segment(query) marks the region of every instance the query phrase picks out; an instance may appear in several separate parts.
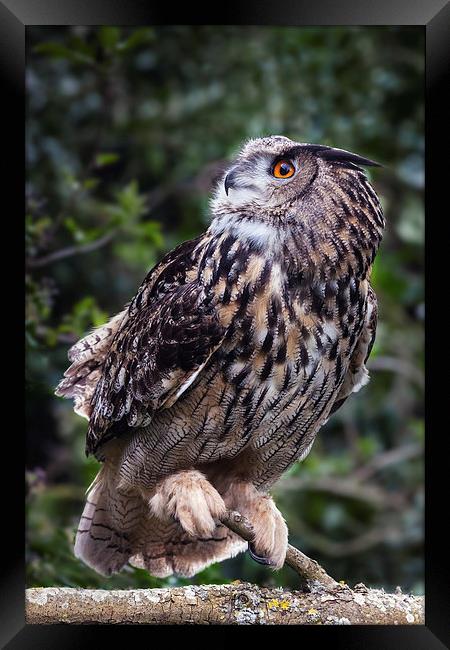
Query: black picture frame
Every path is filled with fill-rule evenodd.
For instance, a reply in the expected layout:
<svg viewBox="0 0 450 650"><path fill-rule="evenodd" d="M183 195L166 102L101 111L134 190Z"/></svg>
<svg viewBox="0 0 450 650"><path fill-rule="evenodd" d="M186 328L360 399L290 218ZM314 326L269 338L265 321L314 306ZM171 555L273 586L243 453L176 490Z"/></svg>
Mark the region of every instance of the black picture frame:
<svg viewBox="0 0 450 650"><path fill-rule="evenodd" d="M426 35L426 228L427 309L426 330L427 375L426 392L427 439L426 450L426 621L424 626L325 626L318 632L309 625L295 631L300 643L318 639L335 647L384 650L401 648L431 650L448 647L450 630L447 574L445 567L448 553L444 522L448 515L444 462L449 458L439 450L447 439L445 417L441 428L438 418L439 412L445 411L445 377L439 382L439 368L448 368L445 357L448 352L448 333L443 336L441 345L435 345L442 327L447 327L440 317L448 292L445 286L446 238L441 235L448 220L446 205L446 163L442 164L443 142L446 132L445 73L450 61L450 8L446 0L364 0L287 0L283 3L264 0L254 3L226 2L215 17L203 7L196 17L191 3L174 11L170 5L154 5L146 0L0 0L0 62L3 87L3 106L7 111L2 123L10 139L9 149L3 149L3 159L7 160L9 212L18 224L23 211L24 167L24 84L26 27L33 25L52 25L229 24L274 24L290 26L363 25L418 25L424 28ZM11 473L2 494L3 540L7 545L2 564L3 580L0 600L1 642L4 648L76 648L113 630L114 641L120 642L124 633L129 640L130 626L26 626L24 613L25 585L23 528L24 524L23 444L15 422L8 434L8 448L2 459ZM226 633L248 639L256 630L251 628L228 629ZM280 629L263 630L269 644L273 643ZM200 637L215 633L214 629L195 628ZM133 632L146 632L145 626L135 626Z"/></svg>

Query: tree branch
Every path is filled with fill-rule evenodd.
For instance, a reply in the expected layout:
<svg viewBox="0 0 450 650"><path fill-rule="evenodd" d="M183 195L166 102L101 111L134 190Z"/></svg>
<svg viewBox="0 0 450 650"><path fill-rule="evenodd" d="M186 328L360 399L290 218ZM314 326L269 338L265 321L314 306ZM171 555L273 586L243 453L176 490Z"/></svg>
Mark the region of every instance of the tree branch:
<svg viewBox="0 0 450 650"><path fill-rule="evenodd" d="M398 509L404 507L404 498L400 495L392 495L378 486L373 484L366 484L354 479L354 474L351 478L335 476L312 477L298 476L289 477L285 479L281 479L277 489L279 493L292 490L298 491L303 490L324 492L334 495L366 502L371 506L378 509L385 508L387 503L391 508ZM357 473L358 469L353 471Z"/></svg>
<svg viewBox="0 0 450 650"><path fill-rule="evenodd" d="M291 545L288 545L286 557L286 564L292 568L301 578L309 584L312 581L317 581L326 586L332 588L338 586L338 583L330 576L325 571L315 560L313 560ZM225 516L221 518L222 523L245 540L251 542L254 537L253 529L249 521L239 513L235 511L228 511Z"/></svg>
<svg viewBox="0 0 450 650"><path fill-rule="evenodd" d="M418 387L423 389L424 385L424 377L422 371L413 364L408 361L398 357L388 356L387 355L373 358L369 363L369 371L386 371L402 375L412 382L417 384Z"/></svg>
<svg viewBox="0 0 450 650"><path fill-rule="evenodd" d="M26 624L88 623L107 624L314 624L376 624L391 625L424 624L424 606L423 597L398 594L387 594L380 590L370 590L360 584L353 590L340 584L334 589L327 590L322 587L317 587L308 593L284 590L280 588L262 588L251 584L238 582L226 585L208 585L158 589L118 590L96 590L65 588L33 588L26 591Z"/></svg>
<svg viewBox="0 0 450 650"><path fill-rule="evenodd" d="M27 265L30 268L39 268L50 264L61 259L80 254L85 254L102 247L111 241L115 235L115 232L109 232L97 239L82 245L73 245L53 252L45 256L38 258L28 260Z"/></svg>
<svg viewBox="0 0 450 650"><path fill-rule="evenodd" d="M355 470L354 475L355 480L360 482L367 481L372 475L386 467L423 455L423 450L420 444L409 444L389 450L374 457L365 465Z"/></svg>
<svg viewBox="0 0 450 650"><path fill-rule="evenodd" d="M369 589L360 583L353 590L330 577L319 564L289 544L285 563L293 568L307 585L307 591L290 591L279 588L261 588L256 585L236 581L227 585L211 585L156 589L120 590L98 590L63 588L32 588L26 590L26 620L28 624L83 623L118 624L364 624L424 624L424 597L405 595L401 593L387 594L382 590ZM228 511L220 521L247 541L252 541L254 536L252 527L248 520L236 511Z"/></svg>

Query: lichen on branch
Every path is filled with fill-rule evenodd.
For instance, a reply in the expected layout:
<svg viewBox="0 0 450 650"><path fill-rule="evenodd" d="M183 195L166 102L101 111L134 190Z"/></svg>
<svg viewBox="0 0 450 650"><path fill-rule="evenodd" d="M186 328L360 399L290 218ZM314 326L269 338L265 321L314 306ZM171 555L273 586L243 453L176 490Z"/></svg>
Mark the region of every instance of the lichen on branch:
<svg viewBox="0 0 450 650"><path fill-rule="evenodd" d="M381 590L368 589L361 584L353 589L341 584L331 590L318 583L312 586L309 592L291 591L280 588L262 588L255 585L237 582L231 584L193 586L157 589L121 590L98 590L63 588L33 588L26 591L26 621L30 624L55 624L59 623L78 624L94 623L101 624L276 624L336 625L373 624L393 625L424 624L424 606L423 597L400 594L388 594Z"/></svg>

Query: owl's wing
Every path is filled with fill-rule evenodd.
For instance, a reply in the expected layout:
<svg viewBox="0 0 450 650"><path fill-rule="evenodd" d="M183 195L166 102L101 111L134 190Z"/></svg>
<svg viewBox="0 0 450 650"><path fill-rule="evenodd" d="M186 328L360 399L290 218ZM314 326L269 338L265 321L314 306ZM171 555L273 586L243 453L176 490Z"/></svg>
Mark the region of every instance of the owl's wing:
<svg viewBox="0 0 450 650"><path fill-rule="evenodd" d="M371 286L369 285L367 304L367 310L365 324L359 338L350 360L349 368L345 376L344 381L331 410L330 415L340 408L346 400L351 394L360 390L369 380L369 375L365 364L371 352L375 340L378 312L376 295Z"/></svg>
<svg viewBox="0 0 450 650"><path fill-rule="evenodd" d="M115 316L107 323L99 327L72 346L67 354L71 365L64 374L64 378L56 388L55 395L74 399L74 411L89 420L93 409L92 400L93 395L103 370L104 364L116 334L129 318L128 304L125 309ZM166 255L147 275L138 292L135 300L139 300L142 295L151 291L157 283L161 292L168 291L173 285L177 286L184 281L186 269L190 262L193 249L198 242L200 238L185 242Z"/></svg>
<svg viewBox="0 0 450 650"><path fill-rule="evenodd" d="M189 273L194 261L193 254L198 239L181 245L166 257L147 276L120 322L101 362L98 379L89 401L89 427L87 437L87 451L94 452L100 444L132 427L143 426L149 423L154 412L160 408L173 404L195 379L223 339L225 331L219 320L214 299L195 278L190 280ZM72 390L74 396L77 389L75 385Z"/></svg>
<svg viewBox="0 0 450 650"><path fill-rule="evenodd" d="M123 322L127 317L127 310L125 309L107 323L99 327L72 346L68 353L68 357L72 364L66 371L63 379L58 385L55 391L55 395L74 399L74 411L89 420L92 411L91 400L102 371L103 365L114 337Z"/></svg>

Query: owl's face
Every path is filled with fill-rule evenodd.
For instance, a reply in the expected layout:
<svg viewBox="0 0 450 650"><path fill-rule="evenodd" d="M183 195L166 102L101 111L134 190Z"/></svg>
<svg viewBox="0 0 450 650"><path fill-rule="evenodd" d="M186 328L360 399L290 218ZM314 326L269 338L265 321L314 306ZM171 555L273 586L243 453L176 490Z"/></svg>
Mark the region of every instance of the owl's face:
<svg viewBox="0 0 450 650"><path fill-rule="evenodd" d="M270 136L248 141L219 184L213 203L213 210L221 212L251 211L276 213L293 201L301 198L315 182L321 182L325 176L336 175L336 167L362 165L378 165L372 161L346 151L325 146L295 142L284 136Z"/></svg>

